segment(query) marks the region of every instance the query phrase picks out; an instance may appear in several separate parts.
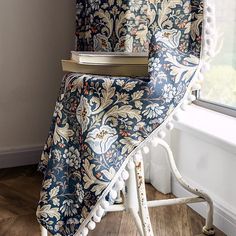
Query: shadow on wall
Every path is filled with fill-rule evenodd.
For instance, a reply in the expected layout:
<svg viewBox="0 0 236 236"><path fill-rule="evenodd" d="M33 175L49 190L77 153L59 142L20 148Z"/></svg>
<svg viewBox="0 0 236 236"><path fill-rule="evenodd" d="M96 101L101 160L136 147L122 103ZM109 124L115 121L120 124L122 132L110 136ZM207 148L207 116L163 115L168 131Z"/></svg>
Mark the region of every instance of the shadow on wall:
<svg viewBox="0 0 236 236"><path fill-rule="evenodd" d="M42 146L46 138L61 79L63 74L61 70L60 60L63 58L68 58L70 52L74 46L75 14L75 1L62 0L60 1L53 0L49 1L45 0L10 0L10 1L0 1L0 77L1 81L0 92L0 128L1 132L0 141L0 159L2 153L11 152L12 149L18 150Z"/></svg>

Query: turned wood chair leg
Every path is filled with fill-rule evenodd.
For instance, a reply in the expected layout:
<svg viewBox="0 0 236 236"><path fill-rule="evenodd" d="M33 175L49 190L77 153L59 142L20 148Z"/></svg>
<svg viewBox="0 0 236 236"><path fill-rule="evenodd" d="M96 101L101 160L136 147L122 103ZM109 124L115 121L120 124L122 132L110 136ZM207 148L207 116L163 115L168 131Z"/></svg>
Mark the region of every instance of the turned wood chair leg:
<svg viewBox="0 0 236 236"><path fill-rule="evenodd" d="M137 191L137 186L135 172L135 165L133 161L133 159L131 159L128 164L129 178L126 183L126 184L125 205L127 212L128 210L134 220L138 230L140 236L145 236L144 233L144 231L142 221L139 215L139 205Z"/></svg>
<svg viewBox="0 0 236 236"><path fill-rule="evenodd" d="M135 156L135 166L137 191L139 206L139 211L142 223L143 228L144 236L154 236L153 231L150 219L148 207L147 202L145 185L144 168L142 155L139 151Z"/></svg>

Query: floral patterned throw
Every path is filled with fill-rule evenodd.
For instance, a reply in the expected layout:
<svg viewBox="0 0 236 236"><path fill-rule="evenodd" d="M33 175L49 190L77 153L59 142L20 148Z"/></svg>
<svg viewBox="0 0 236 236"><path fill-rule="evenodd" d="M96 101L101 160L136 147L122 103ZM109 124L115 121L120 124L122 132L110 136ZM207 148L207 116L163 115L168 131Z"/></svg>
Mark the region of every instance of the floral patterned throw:
<svg viewBox="0 0 236 236"><path fill-rule="evenodd" d="M63 78L50 129L48 138L43 151L39 168L44 174L44 178L37 213L38 221L54 235L59 236L72 236L78 231L81 224L89 217L92 210L103 196L117 172L133 150L137 147L166 120L182 100L198 68L201 46L201 37L203 13L203 0L152 0L148 1L136 0L82 0L77 2L77 50L104 51L149 51L149 77L145 78L117 77L70 73Z"/></svg>

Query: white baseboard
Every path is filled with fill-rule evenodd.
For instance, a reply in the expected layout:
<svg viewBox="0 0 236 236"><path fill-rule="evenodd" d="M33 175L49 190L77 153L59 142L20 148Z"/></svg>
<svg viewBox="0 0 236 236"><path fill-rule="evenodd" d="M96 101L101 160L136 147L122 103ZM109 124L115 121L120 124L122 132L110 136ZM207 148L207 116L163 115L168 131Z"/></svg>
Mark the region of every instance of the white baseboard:
<svg viewBox="0 0 236 236"><path fill-rule="evenodd" d="M235 236L236 234L236 213L234 209L232 208L226 203L221 200L217 199L214 195L208 192L207 193L212 197L214 204L214 225L222 231L228 236ZM172 182L172 192L176 197L180 197L189 196L192 195L176 182L176 180L173 177ZM197 203L193 204L189 204L189 206L205 218L206 216L206 203ZM204 189L199 186L198 186L192 181L187 180L189 184L196 188L204 190Z"/></svg>
<svg viewBox="0 0 236 236"><path fill-rule="evenodd" d="M26 147L22 147L13 149L5 150L0 150L0 169L2 168L6 168L19 166L35 164L38 163L40 158L43 147L42 145L38 145L36 146Z"/></svg>

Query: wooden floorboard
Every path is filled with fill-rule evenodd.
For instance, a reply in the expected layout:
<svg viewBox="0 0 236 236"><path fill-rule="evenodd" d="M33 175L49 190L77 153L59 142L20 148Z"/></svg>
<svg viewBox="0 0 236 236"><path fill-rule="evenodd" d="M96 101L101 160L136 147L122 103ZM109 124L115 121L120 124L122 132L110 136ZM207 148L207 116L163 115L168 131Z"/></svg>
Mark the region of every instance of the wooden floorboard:
<svg viewBox="0 0 236 236"><path fill-rule="evenodd" d="M0 170L0 236L40 236L40 229L35 216L35 213L39 196L42 178L41 174L36 171L36 166L27 166ZM172 206L155 208L149 208L150 212L152 224L155 236L204 236L201 233L201 229L204 223L204 219L190 208L185 205L180 205L176 206ZM88 236L139 236L132 218L127 212L117 212L115 213L108 213L97 226L95 230L90 232ZM164 195L155 190L151 185L147 185L147 194L149 200L160 199L173 198L172 194ZM222 232L216 229L216 236L226 236Z"/></svg>

